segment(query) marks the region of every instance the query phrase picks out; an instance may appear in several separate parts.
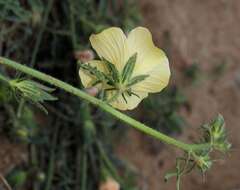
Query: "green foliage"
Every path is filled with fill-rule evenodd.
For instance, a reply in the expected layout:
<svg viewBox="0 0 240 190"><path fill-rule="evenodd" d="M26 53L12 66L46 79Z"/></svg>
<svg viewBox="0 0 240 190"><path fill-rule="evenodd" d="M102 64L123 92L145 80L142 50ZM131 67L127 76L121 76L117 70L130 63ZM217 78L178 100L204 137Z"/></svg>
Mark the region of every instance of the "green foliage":
<svg viewBox="0 0 240 190"><path fill-rule="evenodd" d="M0 13L1 19L2 19L17 23L25 23L29 22L29 21L31 17L31 13L27 10L22 7L21 6L19 1L13 0L1 0L0 3Z"/></svg>
<svg viewBox="0 0 240 190"><path fill-rule="evenodd" d="M27 172L19 169L19 170L17 169L13 171L7 176L7 178L10 184L13 188L19 188L23 186L26 182L27 178Z"/></svg>

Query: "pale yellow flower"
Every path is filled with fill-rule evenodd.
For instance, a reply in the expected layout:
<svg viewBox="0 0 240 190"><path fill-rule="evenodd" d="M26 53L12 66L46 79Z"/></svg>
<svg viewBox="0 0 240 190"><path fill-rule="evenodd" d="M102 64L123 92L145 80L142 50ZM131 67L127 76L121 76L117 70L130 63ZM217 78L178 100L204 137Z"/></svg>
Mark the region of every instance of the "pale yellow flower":
<svg viewBox="0 0 240 190"><path fill-rule="evenodd" d="M151 34L148 29L141 27L137 27L130 32L127 37L120 28L115 27L111 27L98 34L94 34L90 36L90 41L92 46L102 60L97 60L89 61L88 63L91 67L95 67L100 71L107 75L111 75L105 65L104 60L108 61L114 65L119 73L121 74L130 57L137 56L134 68L132 73L131 78L142 75L146 75L146 78L131 86L130 87L123 83L121 81L114 85L115 90L111 90L111 85L102 83L101 88L106 91L107 100L111 99L113 100L108 102L114 107L121 110L130 110L136 107L141 101L143 99L147 97L149 93L155 93L160 91L167 86L168 82L169 82L170 72L168 59L163 51L154 45ZM88 88L93 85L93 81L96 81L96 76L89 72L83 69L80 69L79 74L84 87ZM116 91L119 92L118 96L115 98L112 97L116 96ZM129 89L132 94L125 93Z"/></svg>

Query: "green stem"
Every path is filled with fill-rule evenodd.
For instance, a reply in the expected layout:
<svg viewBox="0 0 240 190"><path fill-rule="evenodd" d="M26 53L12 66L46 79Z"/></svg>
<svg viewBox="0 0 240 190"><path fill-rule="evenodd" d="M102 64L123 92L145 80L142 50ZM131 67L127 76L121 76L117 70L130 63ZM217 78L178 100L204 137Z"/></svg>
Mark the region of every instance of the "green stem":
<svg viewBox="0 0 240 190"><path fill-rule="evenodd" d="M88 165L87 155L85 151L85 148L82 152L82 158L81 163L82 161L81 174L81 183L80 187L82 187L79 189L87 189L87 182L86 184L87 180L87 163Z"/></svg>
<svg viewBox="0 0 240 190"><path fill-rule="evenodd" d="M81 98L91 103L96 106L100 107L103 110L109 113L120 120L144 133L149 135L157 139L162 141L167 144L175 146L183 150L188 152L191 151L201 150L203 149L210 148L211 145L209 143L205 144L188 144L177 140L162 133L155 130L136 120L126 115L121 112L116 110L112 107L104 102L88 94L83 91L68 84L49 75L40 72L36 70L5 58L1 57L0 58L0 64L2 64L8 66L38 79L53 85Z"/></svg>
<svg viewBox="0 0 240 190"><path fill-rule="evenodd" d="M111 174L117 181L121 183L121 181L122 181L117 172L117 171L112 162L109 158L102 145L101 142L97 141L97 146L100 153L100 155L104 163L106 168L108 169Z"/></svg>
<svg viewBox="0 0 240 190"><path fill-rule="evenodd" d="M53 137L50 154L50 158L48 168L47 175L47 179L46 184L44 189L46 190L50 190L52 185L52 181L54 176L54 170L55 164L56 152L55 154L56 148L59 128L59 124L57 123L55 127L55 128L54 132Z"/></svg>

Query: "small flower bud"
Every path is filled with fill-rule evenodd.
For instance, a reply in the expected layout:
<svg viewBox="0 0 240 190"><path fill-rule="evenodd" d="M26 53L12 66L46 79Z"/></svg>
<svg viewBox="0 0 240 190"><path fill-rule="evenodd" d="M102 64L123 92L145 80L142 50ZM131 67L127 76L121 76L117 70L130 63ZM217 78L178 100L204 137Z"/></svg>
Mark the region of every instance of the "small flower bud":
<svg viewBox="0 0 240 190"><path fill-rule="evenodd" d="M98 94L99 90L97 87L90 87L92 88L87 88L86 87L85 92L92 96L96 96Z"/></svg>
<svg viewBox="0 0 240 190"><path fill-rule="evenodd" d="M212 122L211 127L211 131L214 139L219 139L225 132L225 124L224 119L221 115L217 115L219 116Z"/></svg>
<svg viewBox="0 0 240 190"><path fill-rule="evenodd" d="M118 182L111 178L107 178L107 179L106 181L101 183L99 187L99 190L120 190L120 186Z"/></svg>
<svg viewBox="0 0 240 190"><path fill-rule="evenodd" d="M210 143L211 143L213 149L215 149L224 153L225 153L231 148L231 144L228 142L227 137L227 133L226 131L224 119L222 115L218 115L212 123L203 125L204 133L204 138L205 142Z"/></svg>
<svg viewBox="0 0 240 190"><path fill-rule="evenodd" d="M227 141L227 135L225 125L224 119L221 115L217 115L219 116L211 123L210 127L211 133L210 131L213 147L217 150L218 150L222 152L226 152L231 148L231 144Z"/></svg>
<svg viewBox="0 0 240 190"><path fill-rule="evenodd" d="M86 50L82 51L78 51L74 52L74 55L75 59L80 61L84 63L87 62L88 62L94 59L95 55L94 57L94 54L92 50Z"/></svg>
<svg viewBox="0 0 240 190"><path fill-rule="evenodd" d="M195 161L199 169L203 172L204 172L211 168L212 165L212 161L208 154L204 155L195 155Z"/></svg>

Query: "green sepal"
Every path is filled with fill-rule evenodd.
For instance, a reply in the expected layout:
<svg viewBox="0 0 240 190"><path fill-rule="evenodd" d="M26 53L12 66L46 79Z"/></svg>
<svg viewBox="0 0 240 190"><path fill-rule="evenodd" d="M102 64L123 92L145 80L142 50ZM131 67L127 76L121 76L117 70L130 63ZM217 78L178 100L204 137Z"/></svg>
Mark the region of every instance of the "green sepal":
<svg viewBox="0 0 240 190"><path fill-rule="evenodd" d="M93 67L89 64L88 64L83 63L79 64L80 68L84 70L89 72L90 74L95 76L98 80L104 81L106 78L105 79L105 74L101 72L95 67Z"/></svg>
<svg viewBox="0 0 240 190"><path fill-rule="evenodd" d="M124 100L127 105L127 101L126 97L124 93L122 93L122 97Z"/></svg>
<svg viewBox="0 0 240 190"><path fill-rule="evenodd" d="M13 90L15 92L25 99L29 101L34 104L47 114L47 110L43 107L42 103L43 103L46 101L54 101L58 99L50 94L50 93L54 91L56 89L50 88L37 82L30 80L21 79L17 79L15 80L11 80L9 83Z"/></svg>
<svg viewBox="0 0 240 190"><path fill-rule="evenodd" d="M113 81L116 83L117 83L121 80L118 79L120 78L119 73L115 65L110 62L104 58L103 57L103 62L104 62L111 76Z"/></svg>
<svg viewBox="0 0 240 190"><path fill-rule="evenodd" d="M82 63L83 64L79 64L80 68L88 72L92 75L96 77L98 81L105 82L110 85L113 85L114 83L114 82L111 77L107 76L107 75L97 69L96 67L92 67L90 64L86 64Z"/></svg>
<svg viewBox="0 0 240 190"><path fill-rule="evenodd" d="M148 77L150 76L148 75L139 75L134 77L128 82L127 86L129 87L134 85L144 80Z"/></svg>
<svg viewBox="0 0 240 190"><path fill-rule="evenodd" d="M122 80L122 84L123 83L126 81L130 81L129 80L131 77L136 63L137 57L137 53L134 54L134 55L129 58L126 64L123 69L121 76Z"/></svg>
<svg viewBox="0 0 240 190"><path fill-rule="evenodd" d="M129 89L125 92L130 96L132 96L133 95L139 98L141 97L137 94L131 91L131 89Z"/></svg>

